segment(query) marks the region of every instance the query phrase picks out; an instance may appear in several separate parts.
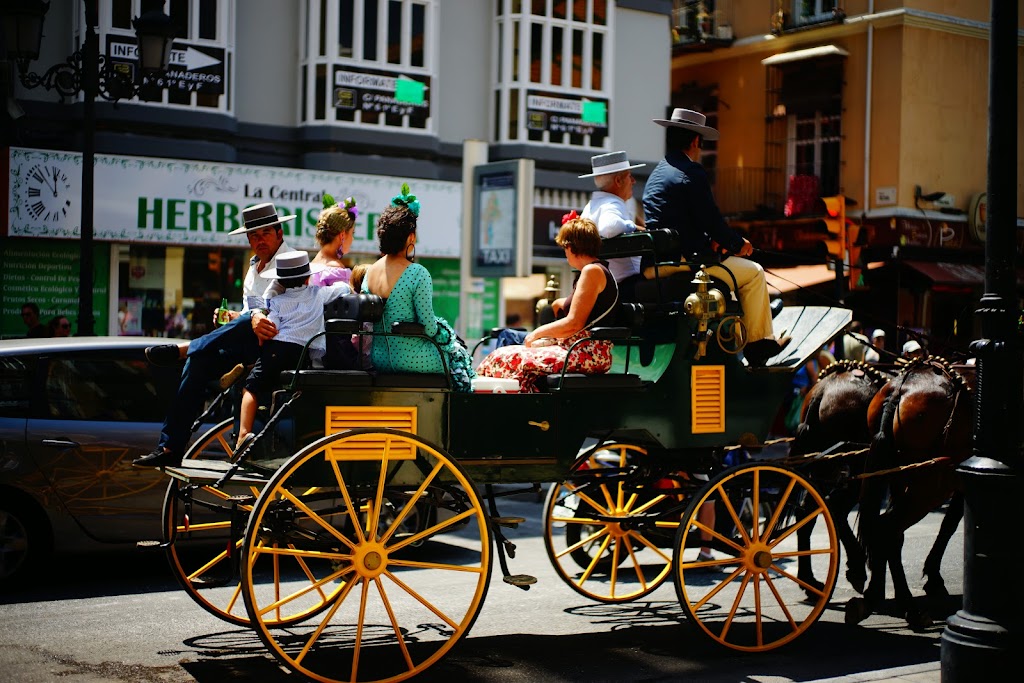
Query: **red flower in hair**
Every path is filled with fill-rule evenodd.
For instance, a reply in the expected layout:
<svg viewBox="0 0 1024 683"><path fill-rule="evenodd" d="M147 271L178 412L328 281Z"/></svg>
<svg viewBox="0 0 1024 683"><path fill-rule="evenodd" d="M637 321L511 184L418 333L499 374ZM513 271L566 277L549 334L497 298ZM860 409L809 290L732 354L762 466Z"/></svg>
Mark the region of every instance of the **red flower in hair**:
<svg viewBox="0 0 1024 683"><path fill-rule="evenodd" d="M565 225L568 222L579 218L580 217L574 209L567 214L563 215L561 221L561 225Z"/></svg>

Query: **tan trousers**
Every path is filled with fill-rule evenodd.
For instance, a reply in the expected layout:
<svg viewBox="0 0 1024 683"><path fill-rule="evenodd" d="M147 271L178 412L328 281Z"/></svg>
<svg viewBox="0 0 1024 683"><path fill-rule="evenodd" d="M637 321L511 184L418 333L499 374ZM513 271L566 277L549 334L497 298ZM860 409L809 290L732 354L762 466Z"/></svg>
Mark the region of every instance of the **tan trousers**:
<svg viewBox="0 0 1024 683"><path fill-rule="evenodd" d="M707 267L707 273L722 280L733 288L733 276L739 289L737 296L743 311L743 320L747 330L747 343L765 339L773 339L774 335L769 299L764 271L761 265L744 257L729 256L720 264L731 270L732 275L717 264Z"/></svg>

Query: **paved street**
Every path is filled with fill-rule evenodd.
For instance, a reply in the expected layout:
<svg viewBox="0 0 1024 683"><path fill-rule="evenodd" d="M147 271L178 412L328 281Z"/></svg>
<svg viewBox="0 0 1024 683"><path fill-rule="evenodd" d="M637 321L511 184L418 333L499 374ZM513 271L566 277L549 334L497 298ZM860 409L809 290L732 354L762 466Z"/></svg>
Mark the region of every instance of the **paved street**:
<svg viewBox="0 0 1024 683"><path fill-rule="evenodd" d="M828 680L847 682L890 678L921 683L938 681L939 638L943 627L941 618L924 633L913 633L895 615L874 615L858 627L843 624L843 604L855 593L842 579L821 621L789 647L761 655L719 651L687 626L670 581L642 601L620 605L593 604L561 583L548 563L540 532L541 503L531 495L503 502L502 514L526 516L528 522L510 534L519 548L510 570L537 575L539 582L528 592L503 584L496 566L490 592L469 638L418 680L502 682L555 681L755 681L759 683ZM118 683L127 681L152 683L281 682L297 680L277 665L253 632L227 624L204 612L178 588L161 553L133 552L62 558L33 587L0 598L0 682ZM908 533L905 551L907 574L915 594L921 597L920 567L941 518L935 512ZM962 531L957 532L944 559L943 574L954 599L943 611L957 608L962 590Z"/></svg>

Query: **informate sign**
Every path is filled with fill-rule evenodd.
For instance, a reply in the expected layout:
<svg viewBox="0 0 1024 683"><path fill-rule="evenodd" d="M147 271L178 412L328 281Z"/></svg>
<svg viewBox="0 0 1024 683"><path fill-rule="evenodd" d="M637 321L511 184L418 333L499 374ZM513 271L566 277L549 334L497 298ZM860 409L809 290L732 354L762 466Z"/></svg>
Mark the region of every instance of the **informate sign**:
<svg viewBox="0 0 1024 683"><path fill-rule="evenodd" d="M333 73L335 107L340 110L357 110L369 113L378 113L395 116L408 116L410 126L423 129L430 114L430 80L428 76L402 74L383 70L356 68L348 66L335 66Z"/></svg>
<svg viewBox="0 0 1024 683"><path fill-rule="evenodd" d="M204 94L221 95L225 93L225 49L202 45L192 45L176 41L172 47L168 71L153 83L160 88L188 91L200 91ZM138 51L136 38L113 34L107 34L107 58L111 68L127 77L130 81L134 82L138 65Z"/></svg>
<svg viewBox="0 0 1024 683"><path fill-rule="evenodd" d="M527 94L527 104L526 121L528 130L547 131L557 134L566 133L578 135L595 135L603 137L608 135L608 100L601 98L587 98L530 90Z"/></svg>
<svg viewBox="0 0 1024 683"><path fill-rule="evenodd" d="M96 154L94 168L94 239L104 241L186 245L247 246L244 237L226 234L242 225L242 208L264 202L273 202L279 215L297 215L295 220L283 224L285 239L294 248L312 250L318 248L313 237L325 192L337 199L353 196L359 208L352 253L379 254L375 233L376 219L406 181L421 203L417 249L421 256L458 258L460 254L462 185L454 182L295 169ZM82 156L77 153L47 151L12 147L9 156L9 236L78 239L81 228Z"/></svg>

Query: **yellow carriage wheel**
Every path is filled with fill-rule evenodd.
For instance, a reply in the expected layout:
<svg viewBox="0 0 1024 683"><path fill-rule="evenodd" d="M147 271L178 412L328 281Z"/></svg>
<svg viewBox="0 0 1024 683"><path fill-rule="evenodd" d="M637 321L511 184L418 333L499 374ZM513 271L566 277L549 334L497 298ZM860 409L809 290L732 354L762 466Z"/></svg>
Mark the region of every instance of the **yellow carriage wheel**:
<svg viewBox="0 0 1024 683"><path fill-rule="evenodd" d="M173 541L165 549L173 574L188 595L205 610L223 620L241 626L251 626L242 598L238 567L242 533L254 503L263 488L258 483L230 484L216 489L212 482L194 487L191 506L186 506L178 495L179 489L186 484L171 478L164 501L162 518L164 542ZM228 461L233 457L235 440L233 419L228 419L207 430L190 448L182 459L186 465L189 460ZM323 601L318 605L268 619L276 626L285 626L303 620L325 606Z"/></svg>
<svg viewBox="0 0 1024 683"><path fill-rule="evenodd" d="M359 429L326 436L296 453L275 473L255 504L244 536L242 578L244 603L258 634L275 657L290 669L317 681L402 681L420 673L442 658L470 629L486 596L492 564L488 522L475 488L462 467L449 455L414 435L387 429ZM299 611L307 604L317 604L329 595L329 608L301 626L272 632L273 620L280 611ZM279 590L273 596L262 590L267 565L300 560L305 569L278 575Z"/></svg>
<svg viewBox="0 0 1024 683"><path fill-rule="evenodd" d="M646 481L642 484L623 475L647 451L639 446L621 443L608 445L590 455L573 473L573 477L549 488L544 513L545 546L550 560L561 579L581 595L603 603L621 603L641 598L654 590L671 574L671 549L679 517L655 522L645 518L643 527L637 523L641 517L648 518L669 507L682 507L683 493L672 481L654 485Z"/></svg>
<svg viewBox="0 0 1024 683"><path fill-rule="evenodd" d="M681 606L697 629L716 643L734 650L753 652L767 651L785 645L810 628L824 610L834 590L840 557L836 530L825 501L810 482L791 470L754 462L720 473L690 502L675 540L675 587ZM797 578L797 563L802 555L810 558L816 577L825 577L823 587L819 589ZM797 531L809 525L813 529L808 549L798 548ZM705 513L699 512L706 503L714 507L714 521ZM699 557L703 545L710 546L713 559Z"/></svg>

